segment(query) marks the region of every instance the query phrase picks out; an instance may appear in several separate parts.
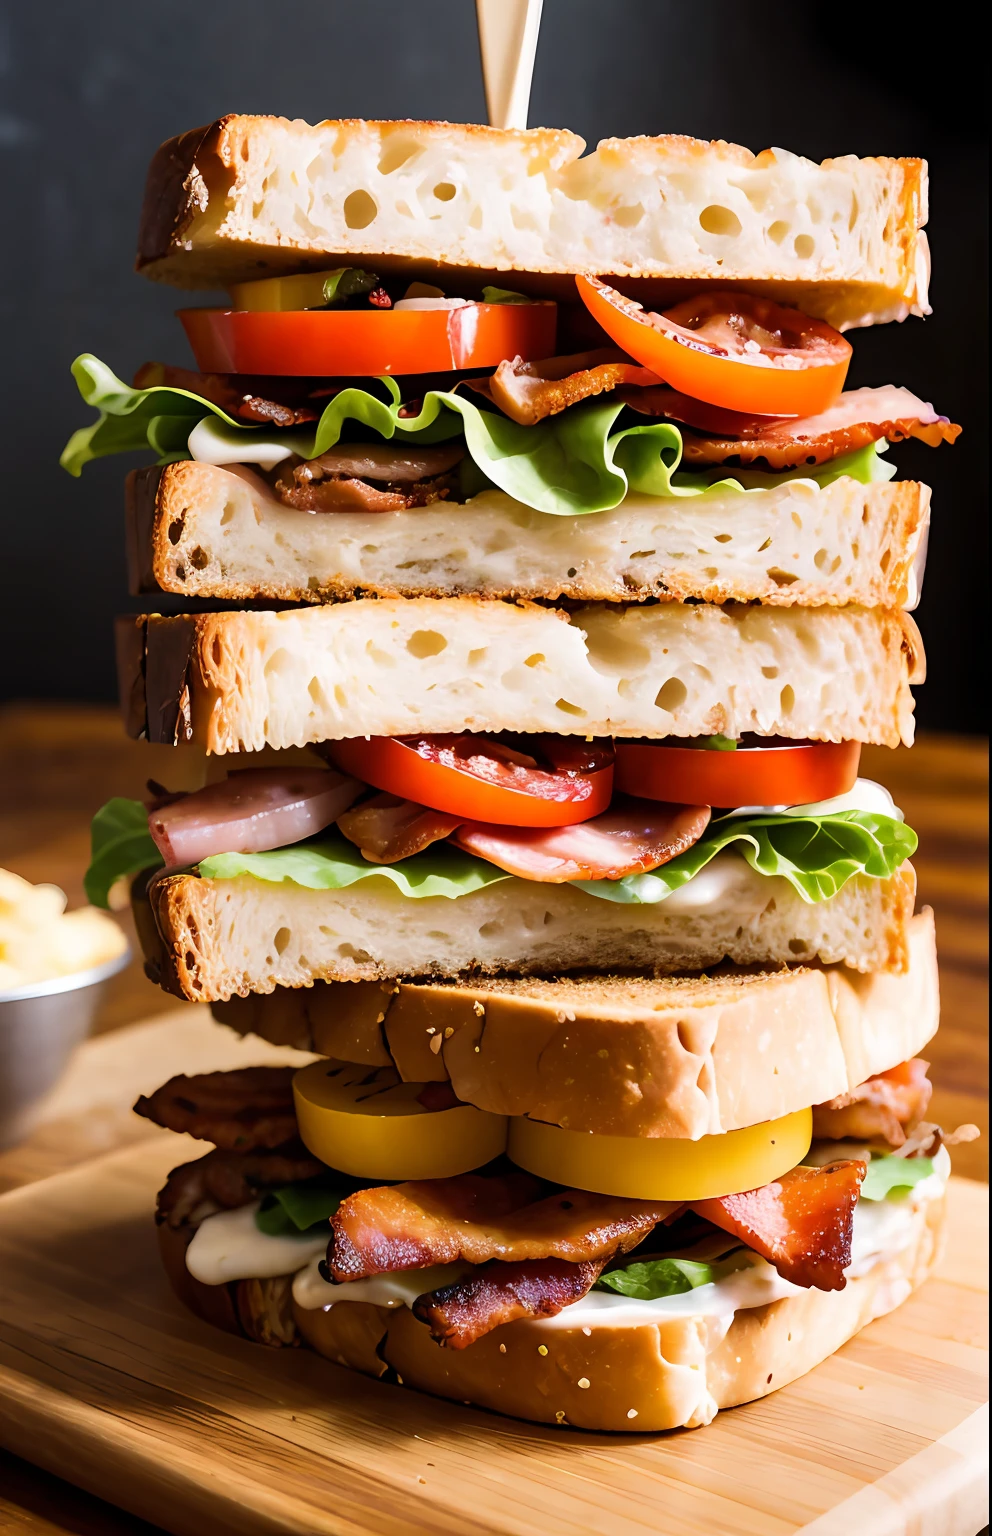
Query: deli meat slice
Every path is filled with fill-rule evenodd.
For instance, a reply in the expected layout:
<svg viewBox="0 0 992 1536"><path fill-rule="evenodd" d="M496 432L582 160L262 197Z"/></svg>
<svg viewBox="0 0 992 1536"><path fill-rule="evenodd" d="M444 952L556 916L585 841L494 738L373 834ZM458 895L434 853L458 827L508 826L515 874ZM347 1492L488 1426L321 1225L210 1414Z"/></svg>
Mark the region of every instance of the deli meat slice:
<svg viewBox="0 0 992 1536"><path fill-rule="evenodd" d="M494 1260L448 1285L418 1298L412 1308L415 1317L429 1326L433 1337L444 1346L462 1350L500 1325L523 1318L551 1317L583 1298L597 1281L607 1261L603 1258L574 1263L554 1258L507 1263Z"/></svg>
<svg viewBox="0 0 992 1536"><path fill-rule="evenodd" d="M342 444L311 460L290 460L275 481L275 494L283 504L295 509L318 513L344 511L392 512L423 506L448 497L455 483L447 478L466 452L462 443L417 447L408 444L370 443Z"/></svg>
<svg viewBox="0 0 992 1536"><path fill-rule="evenodd" d="M251 1067L192 1076L176 1075L150 1096L140 1096L134 1107L134 1112L169 1130L212 1142L221 1149L244 1151L281 1146L297 1136L298 1130L291 1084L295 1067Z"/></svg>
<svg viewBox="0 0 992 1536"><path fill-rule="evenodd" d="M283 427L318 421L322 406L310 404L308 397L309 380L254 378L250 376L207 374L165 364L150 362L140 367L134 378L134 388L141 389L163 386L187 391L209 401L230 415L255 424L273 424Z"/></svg>
<svg viewBox="0 0 992 1536"><path fill-rule="evenodd" d="M608 811L583 823L557 828L518 828L466 821L454 834L451 841L520 878L555 883L576 880L618 879L657 868L692 846L704 832L710 820L709 807L670 804L617 795Z"/></svg>
<svg viewBox="0 0 992 1536"><path fill-rule="evenodd" d="M922 1122L931 1098L932 1086L927 1076L929 1063L920 1058L914 1058L871 1078L850 1092L813 1108L813 1138L834 1139L852 1138L863 1141L882 1139L895 1148L905 1145L909 1132Z"/></svg>
<svg viewBox="0 0 992 1536"><path fill-rule="evenodd" d="M846 1284L845 1270L850 1263L853 1216L867 1165L863 1161L844 1160L822 1167L798 1167L760 1189L692 1203L692 1209L718 1227L738 1237L774 1265L781 1276L797 1285L826 1291L843 1289Z"/></svg>
<svg viewBox="0 0 992 1536"><path fill-rule="evenodd" d="M490 1177L474 1174L432 1181L415 1181L360 1191L344 1199L332 1219L333 1236L327 1262L334 1281L345 1282L384 1273L462 1261L482 1266L495 1258L506 1263L555 1257L576 1264L630 1250L678 1207L675 1202L639 1201L568 1189L542 1198L542 1183L529 1175L517 1172Z"/></svg>
<svg viewBox="0 0 992 1536"><path fill-rule="evenodd" d="M168 867L184 867L219 853L254 853L290 845L312 835L334 822L362 791L359 782L327 768L260 768L235 771L225 779L192 793L155 804L149 814L149 830Z"/></svg>
<svg viewBox="0 0 992 1536"><path fill-rule="evenodd" d="M501 362L493 375L485 379L465 381L470 387L488 398L513 420L522 425L532 425L585 399L622 386L653 386L660 382L657 376L616 349L606 348L588 352L525 363L520 357Z"/></svg>
<svg viewBox="0 0 992 1536"><path fill-rule="evenodd" d="M460 819L384 792L376 795L340 816L337 823L339 830L359 848L364 858L373 863L392 863L411 856L434 842L445 838L459 826Z"/></svg>
<svg viewBox="0 0 992 1536"><path fill-rule="evenodd" d="M665 387L625 391L624 402L641 413L675 420L712 435L697 436L695 431L683 434L683 466L717 465L733 459L743 464L761 460L774 470L822 463L884 438L893 443L913 436L933 447L956 440L962 430L906 389L889 385L878 388L865 388L843 392L833 406L815 417L770 419L740 417L727 421L728 413L718 413Z"/></svg>

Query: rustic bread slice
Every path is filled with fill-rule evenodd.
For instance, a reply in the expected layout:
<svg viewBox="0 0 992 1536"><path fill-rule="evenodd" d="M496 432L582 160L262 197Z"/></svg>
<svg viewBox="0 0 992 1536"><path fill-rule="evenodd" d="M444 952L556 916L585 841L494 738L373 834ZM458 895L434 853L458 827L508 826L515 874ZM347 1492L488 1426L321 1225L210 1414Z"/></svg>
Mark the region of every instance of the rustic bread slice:
<svg viewBox="0 0 992 1536"><path fill-rule="evenodd" d="M340 891L319 891L247 877L220 880L188 875L165 876L151 883L148 894L160 940L144 925L150 973L170 990L197 1001L211 1002L279 987L308 987L315 981L365 981L422 976L455 977L466 973L558 976L561 972L635 970L651 975L703 970L727 959L736 964L770 966L816 960L847 965L858 971L905 970L909 959L907 931L915 899L915 873L908 863L889 880L855 877L832 899L808 905L784 878L758 875L737 854L723 853L684 891L658 903L633 906L607 901L566 884L544 884L511 877L459 898L403 896L387 878L368 878Z"/></svg>
<svg viewBox="0 0 992 1536"><path fill-rule="evenodd" d="M909 744L913 734L911 683L923 678L919 633L907 613L885 609L653 604L622 607L595 603L572 612L530 604L460 597L372 599L278 612L233 612L121 620L118 628L120 687L129 731L153 741L197 741L213 754L286 747L345 737L473 730L661 737L721 733Z"/></svg>
<svg viewBox="0 0 992 1536"><path fill-rule="evenodd" d="M939 1010L933 915L928 908L907 924L908 970L863 975L846 967L794 967L771 973L722 968L714 975L655 978L587 975L554 979L474 977L456 982L386 982L333 983L234 998L212 1006L215 1018L244 1033L336 1058L375 1066L395 1064L404 1081L451 1081L458 1098L496 1114L521 1115L601 1135L697 1138L763 1122L848 1092L864 1080L918 1054L938 1028Z"/></svg>
<svg viewBox="0 0 992 1536"><path fill-rule="evenodd" d="M469 267L462 284L476 289L496 272L547 274L542 291L574 296L569 274L589 271L636 280L633 291L658 303L709 280L771 294L843 327L927 314L927 165L919 159L841 157L818 165L782 150L751 151L721 141L710 143L676 135L604 140L585 157L583 140L563 130L510 130L432 122L329 121L316 125L272 117L230 115L162 144L149 167L136 264L148 276L182 286L213 288L278 272L332 266L350 258L380 271L405 270L411 276Z"/></svg>
<svg viewBox="0 0 992 1536"><path fill-rule="evenodd" d="M594 600L699 599L710 602L753 601L782 606L857 604L866 607L913 607L917 599L929 520L930 488L911 481L863 484L846 477L821 490L810 482L789 482L768 491L712 493L704 499L657 498L631 493L615 510L568 518L534 511L499 491L487 491L466 504L444 502L384 516L372 513L317 515L286 508L259 479L251 482L223 468L187 461L133 472L128 478L127 514L131 590L240 601L259 599L316 603L359 595L506 598Z"/></svg>

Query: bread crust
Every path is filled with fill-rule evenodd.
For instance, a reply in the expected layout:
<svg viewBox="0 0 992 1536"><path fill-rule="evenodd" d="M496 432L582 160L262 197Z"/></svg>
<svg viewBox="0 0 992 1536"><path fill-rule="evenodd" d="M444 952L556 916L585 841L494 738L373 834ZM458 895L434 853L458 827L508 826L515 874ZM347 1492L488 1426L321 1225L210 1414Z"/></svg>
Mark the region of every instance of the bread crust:
<svg viewBox="0 0 992 1536"><path fill-rule="evenodd" d="M850 1091L867 1078L919 1054L938 1027L939 1009L933 912L926 908L908 924L909 969L900 975L883 971L865 977L841 967L796 967L771 973L730 970L712 977L675 977L658 980L588 977L548 981L327 983L213 1004L214 1017L239 1031L330 1057L377 1066L394 1064L405 1081L451 1081L458 1098L495 1114L520 1115L600 1135L697 1138L763 1122Z"/></svg>
<svg viewBox="0 0 992 1536"><path fill-rule="evenodd" d="M506 1324L461 1351L440 1348L406 1307L391 1308L344 1301L326 1310L292 1307L298 1340L337 1364L452 1400L543 1423L600 1431L653 1432L709 1424L719 1410L759 1399L799 1378L833 1353L869 1322L893 1310L930 1275L940 1255L945 1203L942 1196L923 1203L916 1212L911 1243L836 1292L805 1291L761 1307L736 1311L728 1329L721 1318L702 1315L677 1316L658 1323L580 1329L523 1321ZM182 1233L169 1233L161 1246L171 1284L184 1304L207 1321L217 1321L212 1293L230 1288L205 1286L186 1272ZM287 1282L289 1277L251 1283L267 1292Z"/></svg>
<svg viewBox="0 0 992 1536"><path fill-rule="evenodd" d="M330 257L364 256L379 270L447 275L467 270L477 286L498 272L519 271L544 276L543 290L567 297L574 293L569 275L588 268L629 279L636 294L657 303L680 296L686 285L715 280L773 294L843 327L927 312L927 169L920 159L832 159L818 166L795 156L673 135L606 140L582 159L584 142L565 130L516 131L445 123L330 121L312 126L298 120L232 114L162 145L148 172L136 267L150 277L188 287L216 287L277 272L331 265ZM791 216L766 224L764 205ZM424 199L410 196L424 182Z"/></svg>
<svg viewBox="0 0 992 1536"><path fill-rule="evenodd" d="M925 676L919 632L909 613L860 607L774 608L751 604L589 604L572 610L464 596L448 598L371 599L277 612L219 612L167 618L152 614L127 623L128 649L118 651L121 693L132 732L145 697L144 735L158 743L197 742L213 754L287 747L357 735L402 735L414 731L505 730L654 737L744 733L896 745L913 741L911 685Z"/></svg>
<svg viewBox="0 0 992 1536"><path fill-rule="evenodd" d="M308 515L282 506L275 498L221 467L188 461L130 472L127 485L127 540L130 590L239 601L268 600L317 604L356 596L449 598L467 595L538 600L752 602L786 607L857 604L865 607L910 608L918 598L918 559L929 522L930 488L911 480L860 484L845 478L811 495L808 487L749 494L747 530L737 541L747 544L753 526L768 520L761 559L730 557L724 522L738 534L743 506L695 506L692 541L684 538L686 510L676 499L632 497L620 509L574 519L536 513L497 493L463 506L445 502L382 518L381 514ZM468 551L469 535L485 522L479 550Z"/></svg>
<svg viewBox="0 0 992 1536"><path fill-rule="evenodd" d="M665 902L640 908L634 925L628 908L564 887L508 879L454 901L444 897L410 900L384 882L366 881L343 892L310 891L289 882L273 883L250 879L212 880L190 875L166 875L152 882L148 892L162 946L148 959L152 978L181 997L208 1002L324 981L372 981L413 976L516 975L553 976L590 968L609 974L619 967L651 976L696 972L721 963L774 966L808 960L845 964L858 972L905 972L909 962L908 928L915 901L915 873L908 863L886 881L855 876L832 901L808 905L779 877L761 877L759 911L730 895L727 906L704 916L665 914Z"/></svg>

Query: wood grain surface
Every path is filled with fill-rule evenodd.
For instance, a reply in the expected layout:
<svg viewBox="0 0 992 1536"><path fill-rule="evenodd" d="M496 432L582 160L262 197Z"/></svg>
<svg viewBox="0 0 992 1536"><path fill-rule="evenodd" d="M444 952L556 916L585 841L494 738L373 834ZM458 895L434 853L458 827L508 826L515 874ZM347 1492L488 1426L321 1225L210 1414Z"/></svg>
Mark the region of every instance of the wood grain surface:
<svg viewBox="0 0 992 1536"><path fill-rule="evenodd" d="M987 1165L987 748L975 739L924 736L912 751L865 748L862 772L887 784L920 834L920 900L935 907L941 963L943 1018L940 1034L928 1049L935 1084L934 1113L946 1125L968 1120L981 1125L986 1139L955 1151L956 1170L983 1179ZM33 880L53 880L67 890L72 906L83 902L82 874L88 859L88 817L111 794L139 795L148 776L168 780L176 759L169 751L122 739L117 711L87 706L20 706L0 710L0 863ZM152 1527L0 1451L0 1532L116 1534L120 1532L145 1533ZM146 1141L152 1128L134 1120L120 1104L100 1103L81 1114L70 1092L59 1113L49 1117L24 1146L0 1156L0 1190L42 1178L119 1146ZM115 980L95 1029L110 1032L156 1013L168 1014L164 1030L181 1043L199 1013L195 1006L179 1004L147 984L137 963ZM956 1536L965 1527L947 1525L940 1536ZM683 1436L678 1443L692 1446L701 1436ZM499 1421L483 1416L489 1434ZM904 1474L895 1468L897 1498ZM845 1524L845 1534L860 1528L856 1521ZM72 1072L58 1093L71 1089Z"/></svg>
<svg viewBox="0 0 992 1536"><path fill-rule="evenodd" d="M368 1380L303 1351L268 1351L217 1331L186 1314L167 1289L149 1217L155 1189L184 1150L168 1132L0 1199L0 1239L5 1257L0 1293L0 1434L7 1445L182 1536L269 1536L292 1532L324 1536L382 1536L386 1533L499 1533L503 1536L795 1536L799 1531L877 1536L968 1536L982 1523L985 1372L987 1189L971 1182L954 1181L949 1256L934 1279L893 1316L877 1321L813 1373L763 1401L721 1415L706 1431L663 1436L604 1436L519 1423Z"/></svg>

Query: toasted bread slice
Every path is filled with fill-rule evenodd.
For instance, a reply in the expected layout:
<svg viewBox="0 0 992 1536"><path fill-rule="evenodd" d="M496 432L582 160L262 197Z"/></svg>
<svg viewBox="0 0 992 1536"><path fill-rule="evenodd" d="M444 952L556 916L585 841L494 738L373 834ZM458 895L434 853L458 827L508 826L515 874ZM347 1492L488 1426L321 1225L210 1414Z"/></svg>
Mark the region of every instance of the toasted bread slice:
<svg viewBox="0 0 992 1536"><path fill-rule="evenodd" d="M508 878L461 897L406 897L388 879L364 879L343 890L318 890L253 878L207 879L186 873L153 880L147 893L156 924L140 923L151 975L168 989L193 1000L212 1002L280 987L308 987L315 981L369 981L423 976L452 977L476 973L556 976L568 971L642 971L649 976L699 971L727 960L739 965L772 966L802 962L842 963L858 971L905 970L908 964L908 927L915 899L915 874L909 863L888 880L854 877L830 900L807 904L784 878L756 874L738 854L723 853L709 867L709 883L697 886L698 896L633 906L605 900L571 886Z"/></svg>
<svg viewBox="0 0 992 1536"><path fill-rule="evenodd" d="M521 1115L595 1134L693 1139L757 1124L848 1092L866 1079L918 1054L938 1028L939 1011L933 915L927 908L907 924L909 970L863 975L843 966L789 968L770 973L725 968L710 976L652 978L590 975L546 980L469 978L454 982L389 982L329 983L233 998L213 1005L214 1017L241 1032L343 1060L376 1066L394 1064L405 1081L450 1081L459 1099L496 1114Z"/></svg>
<svg viewBox="0 0 992 1536"><path fill-rule="evenodd" d="M373 513L310 514L285 507L258 481L250 482L222 468L189 461L133 472L128 479L127 515L131 590L240 601L263 599L317 603L360 595L594 600L697 599L715 603L757 601L780 606L858 604L865 607L913 607L917 599L929 520L930 488L915 482L861 483L845 477L822 489L806 481L748 494L712 493L704 499L657 498L631 493L616 510L568 518L534 511L499 491L485 492L464 505L442 502L385 516Z"/></svg>
<svg viewBox="0 0 992 1536"><path fill-rule="evenodd" d="M337 266L347 259L378 271L450 277L471 298L496 273L544 274L530 289L574 298L571 274L588 271L634 280L633 292L655 303L670 300L708 281L771 294L843 328L927 313L927 170L923 160L845 157L816 164L778 149L754 154L736 145L672 135L605 140L583 159L584 141L566 130L521 131L432 122L329 121L316 125L273 117L230 115L164 143L149 167L136 264L146 275L181 286L211 288L281 272Z"/></svg>
<svg viewBox="0 0 992 1536"><path fill-rule="evenodd" d="M922 680L922 653L916 626L906 613L883 609L652 604L623 607L595 604L569 612L554 608L461 597L372 599L278 612L234 612L119 620L117 650L127 729L152 741L194 741L215 753L281 748L362 735L504 730L653 737L744 733L896 745L913 737L911 682Z"/></svg>

